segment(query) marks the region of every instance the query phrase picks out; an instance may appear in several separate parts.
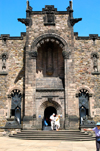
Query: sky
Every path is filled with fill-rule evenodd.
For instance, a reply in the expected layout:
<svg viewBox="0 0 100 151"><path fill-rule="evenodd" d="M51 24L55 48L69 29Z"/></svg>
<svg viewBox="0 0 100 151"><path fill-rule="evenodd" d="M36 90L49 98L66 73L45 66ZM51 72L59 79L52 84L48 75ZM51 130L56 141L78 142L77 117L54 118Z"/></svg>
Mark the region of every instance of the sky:
<svg viewBox="0 0 100 151"><path fill-rule="evenodd" d="M74 9L73 17L76 18L82 18L82 21L74 25L74 32L78 32L78 35L81 36L89 36L89 34L98 34L100 37L100 0L73 0L73 11ZM20 22L18 22L17 18L26 18L26 1L28 0L0 0L0 34L10 34L10 36L20 36L21 31L22 32L26 32L26 26ZM69 0L29 0L30 2L30 4L33 9L33 11L42 11L42 8L45 8L45 5L54 5L55 9L56 7L58 11L66 11L66 9L69 5Z"/></svg>

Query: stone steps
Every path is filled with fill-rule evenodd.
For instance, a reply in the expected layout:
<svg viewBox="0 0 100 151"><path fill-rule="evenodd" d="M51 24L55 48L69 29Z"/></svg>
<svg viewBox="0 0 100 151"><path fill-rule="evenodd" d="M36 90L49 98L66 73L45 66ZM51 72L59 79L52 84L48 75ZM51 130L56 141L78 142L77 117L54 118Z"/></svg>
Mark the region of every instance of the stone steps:
<svg viewBox="0 0 100 151"><path fill-rule="evenodd" d="M17 134L10 135L9 137L17 138L19 139L34 140L60 140L75 141L90 141L95 139L95 137L89 136L89 135L82 132L75 130L77 131L73 130L57 131L43 131L27 130L22 130L22 131L17 133Z"/></svg>

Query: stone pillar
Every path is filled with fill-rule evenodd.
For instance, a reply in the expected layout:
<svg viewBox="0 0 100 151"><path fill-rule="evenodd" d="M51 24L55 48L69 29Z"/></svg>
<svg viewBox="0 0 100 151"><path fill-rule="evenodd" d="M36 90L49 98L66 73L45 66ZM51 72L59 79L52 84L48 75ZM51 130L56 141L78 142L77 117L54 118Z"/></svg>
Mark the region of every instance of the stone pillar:
<svg viewBox="0 0 100 151"><path fill-rule="evenodd" d="M8 95L8 100L7 98L8 102L8 107L7 116L8 120L10 117L11 105L11 97L12 96Z"/></svg>
<svg viewBox="0 0 100 151"><path fill-rule="evenodd" d="M34 124L34 118L36 121L36 106L35 101L36 85L36 62L37 52L37 48L35 48L29 52L26 52L26 58L25 73L25 115L23 121L23 128L34 128L33 122Z"/></svg>
<svg viewBox="0 0 100 151"><path fill-rule="evenodd" d="M65 94L64 107L64 122L65 120L64 124L64 128L67 129L68 127L68 122L69 124L68 119L68 76L69 70L68 61L70 53L71 52L67 51L66 46L62 52L62 54L64 58L64 77L65 81L64 79L65 87Z"/></svg>

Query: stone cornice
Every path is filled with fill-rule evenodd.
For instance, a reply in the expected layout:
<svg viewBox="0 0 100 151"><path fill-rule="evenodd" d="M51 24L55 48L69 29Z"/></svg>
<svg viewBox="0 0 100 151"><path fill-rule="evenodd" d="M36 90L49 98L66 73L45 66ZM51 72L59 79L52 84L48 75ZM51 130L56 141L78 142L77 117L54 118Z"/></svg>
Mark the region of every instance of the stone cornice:
<svg viewBox="0 0 100 151"><path fill-rule="evenodd" d="M70 13L66 11L65 11L57 11L56 10L55 15L62 15L60 14L65 15ZM31 15L40 15L44 14L43 11L33 11L32 10Z"/></svg>
<svg viewBox="0 0 100 151"><path fill-rule="evenodd" d="M0 71L0 75L8 75L8 72L6 71Z"/></svg>
<svg viewBox="0 0 100 151"><path fill-rule="evenodd" d="M37 87L36 92L44 92L57 91L64 91L64 88L38 88Z"/></svg>
<svg viewBox="0 0 100 151"><path fill-rule="evenodd" d="M100 75L100 72L93 72L90 74L95 75Z"/></svg>

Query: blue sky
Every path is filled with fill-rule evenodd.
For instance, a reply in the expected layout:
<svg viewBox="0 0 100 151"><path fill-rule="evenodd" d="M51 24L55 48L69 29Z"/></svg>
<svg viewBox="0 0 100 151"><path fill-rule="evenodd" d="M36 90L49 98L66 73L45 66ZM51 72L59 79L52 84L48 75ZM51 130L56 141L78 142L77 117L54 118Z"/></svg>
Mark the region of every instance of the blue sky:
<svg viewBox="0 0 100 151"><path fill-rule="evenodd" d="M82 21L81 21L74 26L74 32L78 32L79 34L79 36L87 36L90 34L98 34L100 37L100 0L73 0L73 4L74 14L73 13L74 18L82 18ZM20 33L26 31L26 29L25 25L17 21L17 18L25 18L26 16L26 0L0 0L0 34L9 34L12 36L20 36ZM33 8L33 11L41 11L45 6L46 5L54 5L57 10L60 11L66 11L66 9L69 5L69 0L30 0L30 4Z"/></svg>

